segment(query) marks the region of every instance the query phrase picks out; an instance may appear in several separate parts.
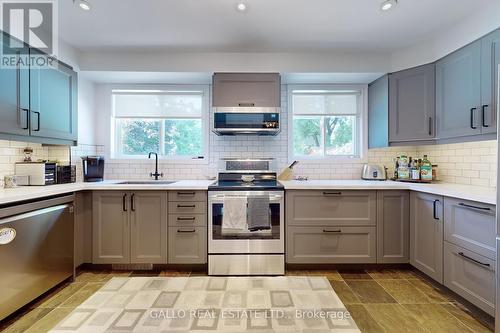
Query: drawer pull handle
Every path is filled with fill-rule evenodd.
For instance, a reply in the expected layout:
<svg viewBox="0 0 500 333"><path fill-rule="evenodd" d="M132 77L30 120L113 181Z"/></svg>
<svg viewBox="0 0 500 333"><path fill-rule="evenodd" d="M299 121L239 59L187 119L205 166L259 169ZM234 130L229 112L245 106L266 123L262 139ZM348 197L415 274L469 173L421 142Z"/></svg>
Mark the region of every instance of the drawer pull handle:
<svg viewBox="0 0 500 333"><path fill-rule="evenodd" d="M486 263L483 263L479 261L467 256L462 252L458 252L457 254L462 257L477 264L482 265L480 266L490 267L490 264Z"/></svg>
<svg viewBox="0 0 500 333"><path fill-rule="evenodd" d="M180 229L176 231L179 233L195 233L196 231L195 229L189 230L180 230Z"/></svg>
<svg viewBox="0 0 500 333"><path fill-rule="evenodd" d="M194 196L195 194L195 192L177 192L177 195L180 196Z"/></svg>
<svg viewBox="0 0 500 333"><path fill-rule="evenodd" d="M193 205L179 205L178 203L177 208L194 208L197 206Z"/></svg>
<svg viewBox="0 0 500 333"><path fill-rule="evenodd" d="M324 229L323 232L324 233L341 233L341 230L328 230Z"/></svg>
<svg viewBox="0 0 500 333"><path fill-rule="evenodd" d="M435 220L439 220L439 217L437 215L437 203L441 201L437 200L434 200L433 205L433 217Z"/></svg>
<svg viewBox="0 0 500 333"><path fill-rule="evenodd" d="M323 192L323 195L327 196L330 195L342 195L342 192Z"/></svg>
<svg viewBox="0 0 500 333"><path fill-rule="evenodd" d="M177 220L180 221L193 221L197 218L193 217L178 217Z"/></svg>
<svg viewBox="0 0 500 333"><path fill-rule="evenodd" d="M470 205L463 203L458 203L458 205L463 207L470 208L474 209L487 211L491 211L491 208L487 207L482 207Z"/></svg>

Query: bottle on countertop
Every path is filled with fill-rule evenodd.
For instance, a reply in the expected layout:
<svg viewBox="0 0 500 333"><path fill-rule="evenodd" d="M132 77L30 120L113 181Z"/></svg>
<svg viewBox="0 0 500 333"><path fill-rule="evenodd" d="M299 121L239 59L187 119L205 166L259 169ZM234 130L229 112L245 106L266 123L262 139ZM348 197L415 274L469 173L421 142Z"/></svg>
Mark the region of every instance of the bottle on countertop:
<svg viewBox="0 0 500 333"><path fill-rule="evenodd" d="M408 166L408 157L405 155L401 155L399 159L398 174L398 178L401 179L408 179L410 176L410 174Z"/></svg>
<svg viewBox="0 0 500 333"><path fill-rule="evenodd" d="M432 181L433 177L432 176L432 165L430 161L428 160L427 155L424 155L422 162L422 164L420 170L420 175L422 180L431 181Z"/></svg>
<svg viewBox="0 0 500 333"><path fill-rule="evenodd" d="M420 180L420 168L419 164L417 160L413 160L412 162L411 171L411 179L414 180Z"/></svg>

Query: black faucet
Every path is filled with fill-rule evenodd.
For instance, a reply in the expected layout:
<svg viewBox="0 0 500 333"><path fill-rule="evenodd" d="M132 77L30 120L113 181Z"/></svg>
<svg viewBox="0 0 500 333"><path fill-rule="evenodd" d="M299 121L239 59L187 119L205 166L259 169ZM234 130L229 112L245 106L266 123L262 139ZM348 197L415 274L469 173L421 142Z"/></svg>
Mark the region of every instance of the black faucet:
<svg viewBox="0 0 500 333"><path fill-rule="evenodd" d="M149 160L150 159L152 154L156 155L155 156L155 171L154 173L150 173L150 177L155 177L155 180L158 180L159 177L163 177L163 173L158 173L158 154L154 152L150 152L148 156Z"/></svg>

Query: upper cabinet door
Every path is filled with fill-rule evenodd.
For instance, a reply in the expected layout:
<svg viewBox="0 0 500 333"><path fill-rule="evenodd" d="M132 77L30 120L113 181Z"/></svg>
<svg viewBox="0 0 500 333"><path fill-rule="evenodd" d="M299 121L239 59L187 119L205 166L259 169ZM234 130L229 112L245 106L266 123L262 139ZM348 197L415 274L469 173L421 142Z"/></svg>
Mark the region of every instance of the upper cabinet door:
<svg viewBox="0 0 500 333"><path fill-rule="evenodd" d="M19 62L15 62L19 65L15 68L0 68L0 133L4 134L25 135L29 135L29 84L28 69ZM0 32L1 40L0 47L10 43L11 38L8 34ZM21 51L15 56L18 61L20 53L25 53Z"/></svg>
<svg viewBox="0 0 500 333"><path fill-rule="evenodd" d="M368 148L374 148L387 147L389 146L388 131L388 109L388 83L389 85L388 75L384 75L375 81L369 84L368 89Z"/></svg>
<svg viewBox="0 0 500 333"><path fill-rule="evenodd" d="M213 96L212 103L213 107L281 107L280 88L280 77L278 73L215 73L213 76Z"/></svg>
<svg viewBox="0 0 500 333"><path fill-rule="evenodd" d="M410 141L427 140L435 138L435 64L426 65L394 73L389 76L389 142L402 141Z"/></svg>
<svg viewBox="0 0 500 333"><path fill-rule="evenodd" d="M31 121L31 135L34 136L62 140L70 140L74 142L77 140L77 75L71 68L59 62L54 61L54 66L50 68L30 68L30 99ZM30 53L37 53L39 52L31 48Z"/></svg>
<svg viewBox="0 0 500 333"><path fill-rule="evenodd" d="M481 113L480 117L481 121L482 133L495 133L497 128L496 126L497 108L497 95L496 97L498 74L498 66L500 63L500 29L498 29L481 39L481 100Z"/></svg>
<svg viewBox="0 0 500 333"><path fill-rule="evenodd" d="M479 40L453 53L438 61L436 65L436 105L438 132L437 134L439 139L455 138L460 137L481 134L481 41Z"/></svg>

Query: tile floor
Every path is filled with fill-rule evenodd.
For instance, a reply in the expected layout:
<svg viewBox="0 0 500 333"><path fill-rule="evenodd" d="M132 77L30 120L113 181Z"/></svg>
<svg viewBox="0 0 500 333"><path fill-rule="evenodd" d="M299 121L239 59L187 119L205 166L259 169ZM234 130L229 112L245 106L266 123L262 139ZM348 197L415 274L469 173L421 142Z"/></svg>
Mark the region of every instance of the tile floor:
<svg viewBox="0 0 500 333"><path fill-rule="evenodd" d="M323 275L327 277L335 291L350 312L362 332L493 332L493 318L481 314L469 308L453 295L413 270L409 269L387 269L383 270L339 271L335 270L308 271L302 270L287 271L287 275ZM49 330L86 299L103 286L105 282L115 276L184 276L205 275L204 273L184 271L163 271L159 272L141 271L82 271L73 282L64 284L19 312L15 317L0 323L0 330L10 333L14 332L41 333Z"/></svg>

